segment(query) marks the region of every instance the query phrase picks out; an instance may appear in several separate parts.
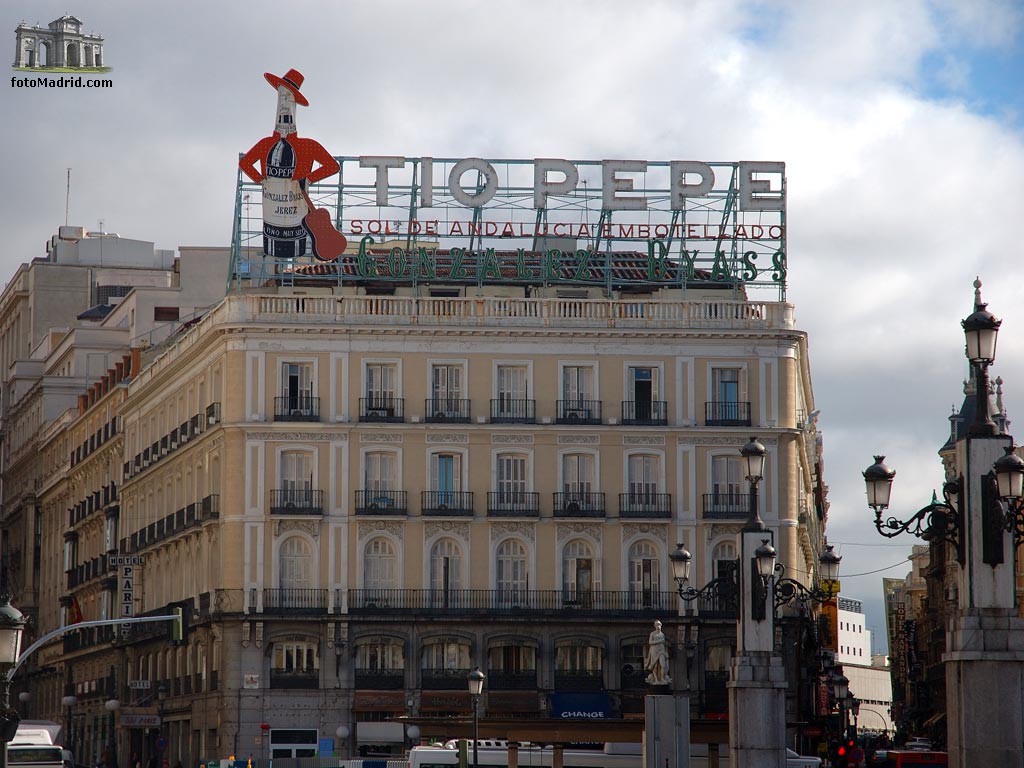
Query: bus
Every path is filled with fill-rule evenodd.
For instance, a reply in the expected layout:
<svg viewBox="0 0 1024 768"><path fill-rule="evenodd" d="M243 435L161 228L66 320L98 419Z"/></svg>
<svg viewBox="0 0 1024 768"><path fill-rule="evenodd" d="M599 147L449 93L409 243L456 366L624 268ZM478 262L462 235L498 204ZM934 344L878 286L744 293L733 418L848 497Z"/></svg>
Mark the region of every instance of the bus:
<svg viewBox="0 0 1024 768"><path fill-rule="evenodd" d="M884 768L945 768L948 764L948 753L943 751L903 750L887 750L884 764Z"/></svg>
<svg viewBox="0 0 1024 768"><path fill-rule="evenodd" d="M7 766L23 768L64 768L69 760L69 754L59 745L34 745L12 743L7 746Z"/></svg>
<svg viewBox="0 0 1024 768"><path fill-rule="evenodd" d="M567 750L563 751L563 767L568 768L641 768L641 757L634 754L609 754L600 750ZM445 768L459 765L459 753L453 741L443 746L421 746L413 748L408 755L407 768ZM551 768L553 759L553 749L523 744L518 750L518 765L522 768ZM508 752L507 747L478 746L478 766L508 766ZM470 758L472 762L472 743L468 746Z"/></svg>

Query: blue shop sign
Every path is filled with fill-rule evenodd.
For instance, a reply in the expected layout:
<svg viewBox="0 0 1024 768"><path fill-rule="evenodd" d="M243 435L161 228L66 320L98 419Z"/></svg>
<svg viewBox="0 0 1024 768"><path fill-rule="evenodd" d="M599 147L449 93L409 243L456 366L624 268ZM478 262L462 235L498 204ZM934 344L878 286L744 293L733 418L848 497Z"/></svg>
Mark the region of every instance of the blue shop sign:
<svg viewBox="0 0 1024 768"><path fill-rule="evenodd" d="M607 693L556 693L550 695L550 714L552 718L571 719L588 719L611 718L611 700Z"/></svg>

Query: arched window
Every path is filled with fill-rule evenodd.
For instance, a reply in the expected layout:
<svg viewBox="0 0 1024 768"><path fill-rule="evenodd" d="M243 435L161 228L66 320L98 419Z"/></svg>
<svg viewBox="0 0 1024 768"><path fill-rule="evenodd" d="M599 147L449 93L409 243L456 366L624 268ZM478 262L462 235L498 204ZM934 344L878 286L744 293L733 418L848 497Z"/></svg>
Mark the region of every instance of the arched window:
<svg viewBox="0 0 1024 768"><path fill-rule="evenodd" d="M495 587L499 594L498 598L503 604L514 605L521 605L529 588L529 579L527 550L522 542L512 537L501 542L496 551L496 562Z"/></svg>
<svg viewBox="0 0 1024 768"><path fill-rule="evenodd" d="M556 645L555 664L555 689L580 691L593 690L603 689L604 648L590 641L579 641L571 640L562 642Z"/></svg>
<svg viewBox="0 0 1024 768"><path fill-rule="evenodd" d="M425 641L422 652L421 672L422 676L422 688L426 689L443 690L455 688L462 689L465 684L466 677L471 668L471 649L468 641L452 638L443 638Z"/></svg>
<svg viewBox="0 0 1024 768"><path fill-rule="evenodd" d="M298 536L293 536L286 539L281 543L279 551L280 587L284 589L309 589L312 585L312 549L308 541Z"/></svg>
<svg viewBox="0 0 1024 768"><path fill-rule="evenodd" d="M589 543L582 539L573 539L567 543L563 549L562 560L564 599L568 601L577 601L589 599L590 593L598 586L599 576L596 570L596 562L593 551Z"/></svg>
<svg viewBox="0 0 1024 768"><path fill-rule="evenodd" d="M661 568L658 556L658 550L655 544L648 540L641 540L632 544L629 551L629 579L630 593L634 598L640 597L644 606L653 606L656 594L661 590Z"/></svg>
<svg viewBox="0 0 1024 768"><path fill-rule="evenodd" d="M364 589L371 590L395 589L397 585L396 572L396 555L394 546L390 540L382 537L378 537L367 542L364 552L363 575L363 583Z"/></svg>
<svg viewBox="0 0 1024 768"><path fill-rule="evenodd" d="M712 568L713 566L712 578L725 577L730 575L735 572L737 554L735 542L731 541L722 541L713 548L712 553Z"/></svg>
<svg viewBox="0 0 1024 768"><path fill-rule="evenodd" d="M430 552L430 589L445 592L462 589L462 557L461 550L457 542L450 538L441 538L434 543Z"/></svg>

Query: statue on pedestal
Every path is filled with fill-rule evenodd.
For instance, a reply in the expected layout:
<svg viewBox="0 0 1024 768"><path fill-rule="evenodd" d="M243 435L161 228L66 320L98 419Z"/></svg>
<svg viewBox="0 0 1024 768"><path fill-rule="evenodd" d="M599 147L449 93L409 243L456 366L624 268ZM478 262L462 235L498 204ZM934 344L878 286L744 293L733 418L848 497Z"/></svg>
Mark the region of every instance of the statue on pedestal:
<svg viewBox="0 0 1024 768"><path fill-rule="evenodd" d="M650 633L645 658L645 669L648 673L645 680L648 684L656 686L670 685L672 681L669 672L668 654L665 635L662 631L662 622L655 620L654 625L654 630Z"/></svg>

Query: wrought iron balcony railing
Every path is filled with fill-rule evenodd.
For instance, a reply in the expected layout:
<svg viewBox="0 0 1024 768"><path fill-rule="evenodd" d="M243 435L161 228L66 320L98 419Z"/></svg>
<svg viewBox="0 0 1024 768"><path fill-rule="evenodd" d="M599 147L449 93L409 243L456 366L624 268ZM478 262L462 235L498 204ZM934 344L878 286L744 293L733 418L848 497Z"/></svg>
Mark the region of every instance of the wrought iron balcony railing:
<svg viewBox="0 0 1024 768"><path fill-rule="evenodd" d="M572 492L559 492L553 494L553 509L555 517L588 517L601 518L605 516L605 496L604 492L579 491Z"/></svg>
<svg viewBox="0 0 1024 768"><path fill-rule="evenodd" d="M430 423L469 423L471 418L471 403L470 399L448 398L430 398L425 401L425 422Z"/></svg>
<svg viewBox="0 0 1024 768"><path fill-rule="evenodd" d="M489 516L512 516L539 517L539 504L540 494L535 492L500 491L487 493L487 507Z"/></svg>
<svg viewBox="0 0 1024 768"><path fill-rule="evenodd" d="M672 517L671 494L665 493L632 492L619 495L619 517L624 518L658 518L663 519Z"/></svg>
<svg viewBox="0 0 1024 768"><path fill-rule="evenodd" d="M323 490L273 489L271 493L270 510L271 514L300 515L323 515Z"/></svg>
<svg viewBox="0 0 1024 768"><path fill-rule="evenodd" d="M562 671L556 670L554 674L555 689L561 691L599 691L605 689L603 671Z"/></svg>
<svg viewBox="0 0 1024 768"><path fill-rule="evenodd" d="M601 425L601 401L595 400L588 400L577 399L573 400L557 400L556 423L574 425Z"/></svg>
<svg viewBox="0 0 1024 768"><path fill-rule="evenodd" d="M503 589L489 590L459 589L352 589L348 591L349 613L365 615L407 615L421 613L444 614L448 613L488 615L494 614L517 615L563 611L571 611L577 614L604 614L615 613L632 614L678 612L679 599L677 591L602 591Z"/></svg>
<svg viewBox="0 0 1024 768"><path fill-rule="evenodd" d="M532 399L491 399L490 404L490 422L496 424L532 424L536 423L535 405L536 401Z"/></svg>
<svg viewBox="0 0 1024 768"><path fill-rule="evenodd" d="M356 668L354 675L354 685L355 689L374 690L403 690L405 675L404 670L383 670L377 669L373 670Z"/></svg>
<svg viewBox="0 0 1024 768"><path fill-rule="evenodd" d="M421 689L426 690L464 690L467 685L467 677L471 670L467 669L421 669Z"/></svg>
<svg viewBox="0 0 1024 768"><path fill-rule="evenodd" d="M406 515L408 510L407 499L407 492L392 490L356 490L355 513L361 515Z"/></svg>
<svg viewBox="0 0 1024 768"><path fill-rule="evenodd" d="M275 397L275 410L274 421L318 422L320 418L320 398L302 395Z"/></svg>
<svg viewBox="0 0 1024 768"><path fill-rule="evenodd" d="M750 407L750 402L730 401L706 401L705 426L751 426Z"/></svg>
<svg viewBox="0 0 1024 768"><path fill-rule="evenodd" d="M376 396L360 398L359 403L359 421L365 423L404 423L404 398L385 396Z"/></svg>
<svg viewBox="0 0 1024 768"><path fill-rule="evenodd" d="M538 688L538 683L536 670L513 672L509 672L501 670L489 669L487 673L487 689L492 690L534 690Z"/></svg>
<svg viewBox="0 0 1024 768"><path fill-rule="evenodd" d="M300 612L304 613L315 612L326 612L328 600L328 590L311 588L264 588L263 593L263 612L278 611Z"/></svg>
<svg viewBox="0 0 1024 768"><path fill-rule="evenodd" d="M738 491L704 494L703 497L702 516L707 519L743 519L748 516L750 508L750 500L749 495Z"/></svg>
<svg viewBox="0 0 1024 768"><path fill-rule="evenodd" d="M473 516L474 512L473 501L473 492L457 491L423 491L421 495L421 511L424 516Z"/></svg>
<svg viewBox="0 0 1024 768"><path fill-rule="evenodd" d="M662 426L668 424L667 411L667 401L638 400L640 401L622 401L622 425L648 426Z"/></svg>

